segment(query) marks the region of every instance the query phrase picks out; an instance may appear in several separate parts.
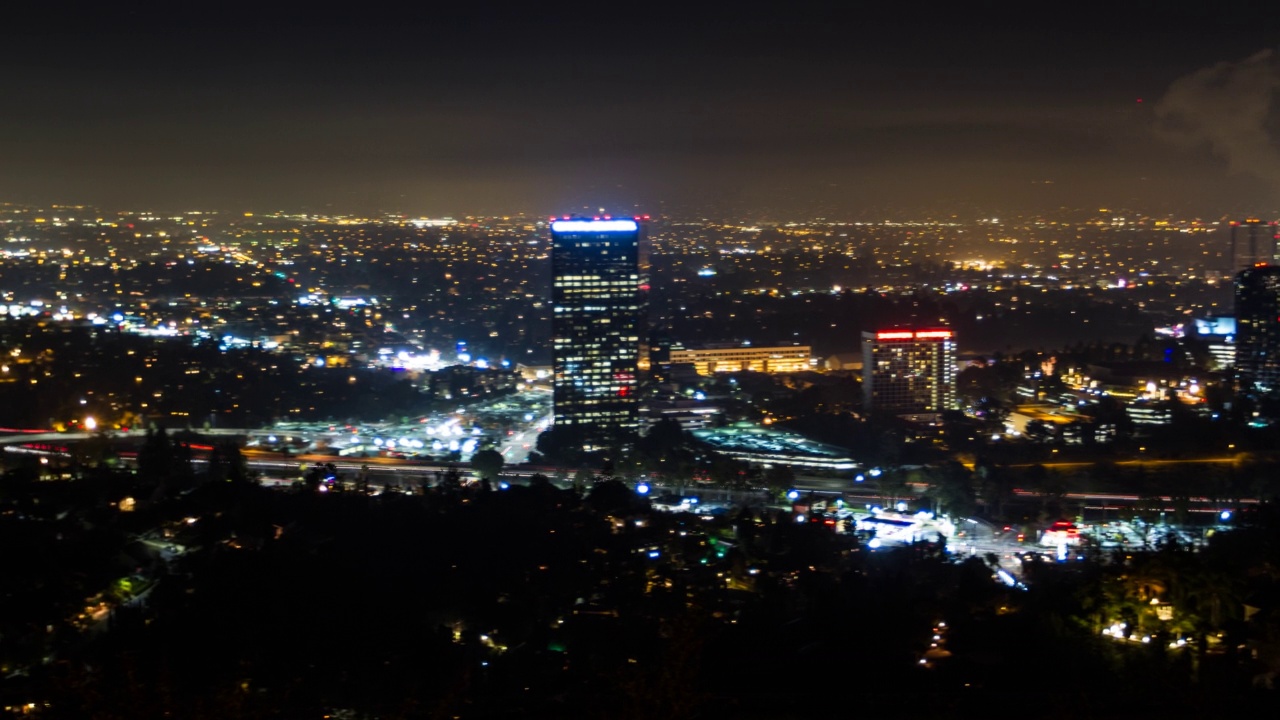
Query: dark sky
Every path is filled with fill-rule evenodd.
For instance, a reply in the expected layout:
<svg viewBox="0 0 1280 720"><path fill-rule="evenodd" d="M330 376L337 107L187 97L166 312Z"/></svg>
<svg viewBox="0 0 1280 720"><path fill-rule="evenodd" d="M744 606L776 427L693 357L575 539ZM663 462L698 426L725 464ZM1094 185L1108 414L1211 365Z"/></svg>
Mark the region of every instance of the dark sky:
<svg viewBox="0 0 1280 720"><path fill-rule="evenodd" d="M761 218L1003 213L1112 205L1161 212L1280 214L1280 157L1274 144L1280 62L1256 55L1280 44L1280 14L1269 1L1177 10L1174 3L1013 3L891 4L829 9L858 3L689 3L418 4L412 12L358 1L337 12L299 3L285 10L210 4L154 6L124 2L77 15L68 6L12 11L0 28L0 201L97 203L109 208L377 211L456 215L479 212L566 213L600 205L613 211L730 213Z"/></svg>

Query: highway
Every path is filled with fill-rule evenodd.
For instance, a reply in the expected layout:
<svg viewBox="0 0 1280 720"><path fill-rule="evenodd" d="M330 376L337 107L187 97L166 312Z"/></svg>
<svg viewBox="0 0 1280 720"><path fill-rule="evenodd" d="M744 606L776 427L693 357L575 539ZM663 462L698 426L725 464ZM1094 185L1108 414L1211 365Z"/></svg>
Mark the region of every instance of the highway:
<svg viewBox="0 0 1280 720"><path fill-rule="evenodd" d="M384 457L348 458L325 455L304 455L293 457L261 452L251 448L244 451L249 469L273 478L299 476L301 467L319 463L331 463L344 478L353 478L366 469L372 482L386 481L403 486L407 481L420 482L424 478L434 479L438 474L455 468L469 477L470 469L468 463L429 463ZM539 427L550 421L548 416L503 439L498 448L507 462L501 477L509 481L522 481L537 473L555 475L554 469L523 465L536 444ZM796 477L795 488L802 492L839 493L851 502L874 502L883 498L873 480L855 484L851 479L801 475ZM35 444L61 445L94 437L96 432L59 432L5 428L0 431L0 446ZM1118 509L1146 499L1169 504L1166 511L1172 511L1175 498L1168 496L1146 498L1135 494L1095 492L1071 492L1061 496L1068 501L1082 504L1087 509ZM1232 456L1178 460L1131 460L1114 463L1120 465L1221 464L1239 462L1243 456ZM222 428L199 431L201 435L225 437L265 437L282 432L277 430ZM1193 511L1217 512L1225 500L1206 497L1192 497ZM1044 463L1047 468L1058 469L1088 467L1097 464L1090 462ZM111 431L111 437L143 438L147 434L144 430ZM1017 497L1036 498L1043 494L1030 490L1014 490ZM917 483L910 486L913 497L923 494L928 486ZM1232 504L1258 504L1257 498L1231 499ZM745 491L758 497L760 490ZM571 475L574 469L566 469L565 474ZM38 449L39 453L58 454Z"/></svg>

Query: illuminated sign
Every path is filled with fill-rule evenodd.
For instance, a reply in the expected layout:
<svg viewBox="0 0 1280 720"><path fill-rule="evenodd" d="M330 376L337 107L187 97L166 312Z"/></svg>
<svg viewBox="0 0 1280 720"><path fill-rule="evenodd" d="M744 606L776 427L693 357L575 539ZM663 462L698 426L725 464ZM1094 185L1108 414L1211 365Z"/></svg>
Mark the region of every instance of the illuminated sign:
<svg viewBox="0 0 1280 720"><path fill-rule="evenodd" d="M948 330L922 330L920 331L881 331L876 333L876 340L922 340L949 339L953 337L952 331Z"/></svg>
<svg viewBox="0 0 1280 720"><path fill-rule="evenodd" d="M628 219L626 220L559 220L551 223L551 230L558 233L575 232L633 232L639 229L636 221Z"/></svg>

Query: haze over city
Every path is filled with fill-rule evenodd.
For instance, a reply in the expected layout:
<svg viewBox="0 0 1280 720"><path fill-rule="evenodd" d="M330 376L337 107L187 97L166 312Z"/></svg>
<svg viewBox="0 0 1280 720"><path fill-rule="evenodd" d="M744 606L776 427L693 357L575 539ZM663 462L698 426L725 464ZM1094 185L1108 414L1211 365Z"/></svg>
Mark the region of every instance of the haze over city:
<svg viewBox="0 0 1280 720"><path fill-rule="evenodd" d="M1279 74L1270 12L1258 3L1205 6L1099 5L1043 15L1016 4L834 8L821 4L542 8L489 3L395 11L351 7L340 10L224 9L197 16L129 3L65 16L37 9L15 10L1 91L8 100L0 141L5 160L0 196L14 201L100 205L119 208L322 211L335 213L500 214L593 210L730 214L754 218L792 219L1040 212L1062 207L1109 207L1203 215L1258 213L1275 207L1279 175L1270 110Z"/></svg>

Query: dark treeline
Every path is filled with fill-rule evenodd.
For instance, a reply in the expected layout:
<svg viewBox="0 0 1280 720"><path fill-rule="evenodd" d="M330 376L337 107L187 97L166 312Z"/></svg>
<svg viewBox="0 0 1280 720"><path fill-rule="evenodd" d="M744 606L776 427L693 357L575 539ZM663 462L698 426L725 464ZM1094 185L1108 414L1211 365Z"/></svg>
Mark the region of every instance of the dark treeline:
<svg viewBox="0 0 1280 720"><path fill-rule="evenodd" d="M16 487L23 475L12 467L4 476L0 533L22 553L6 553L5 577L20 579L5 599L4 663L23 670L0 683L6 701L33 697L51 702L44 716L58 718L373 717L802 718L844 709L879 717L966 717L1007 705L1041 717L1239 717L1275 700L1264 686L1280 649L1280 616L1269 598L1277 591L1275 521L1269 510L1249 519L1257 525L1217 536L1207 550L1195 554L1175 545L1063 565L1032 563L1024 568L1028 590L996 583L992 558L957 560L929 541L894 551L868 552L856 536L759 508L710 519L655 512L619 482L596 476L583 491L557 489L543 479L504 490L437 477L423 487L376 497L302 482L291 491L267 491L244 477L198 478L191 492L158 492L169 476L157 468L141 475L86 474L79 480ZM105 620L79 629L63 621L81 598L104 586L119 600ZM189 551L175 558L144 557L134 540L151 528ZM1119 643L1099 632L1116 619L1157 639L1155 643ZM122 589L113 572L149 586L140 599ZM144 499L132 513L112 507L125 492ZM950 656L926 661L934 633ZM1172 605L1171 620L1156 618L1151 599ZM138 556L132 569L115 559L124 551ZM1178 637L1190 639L1191 649L1167 648Z"/></svg>

